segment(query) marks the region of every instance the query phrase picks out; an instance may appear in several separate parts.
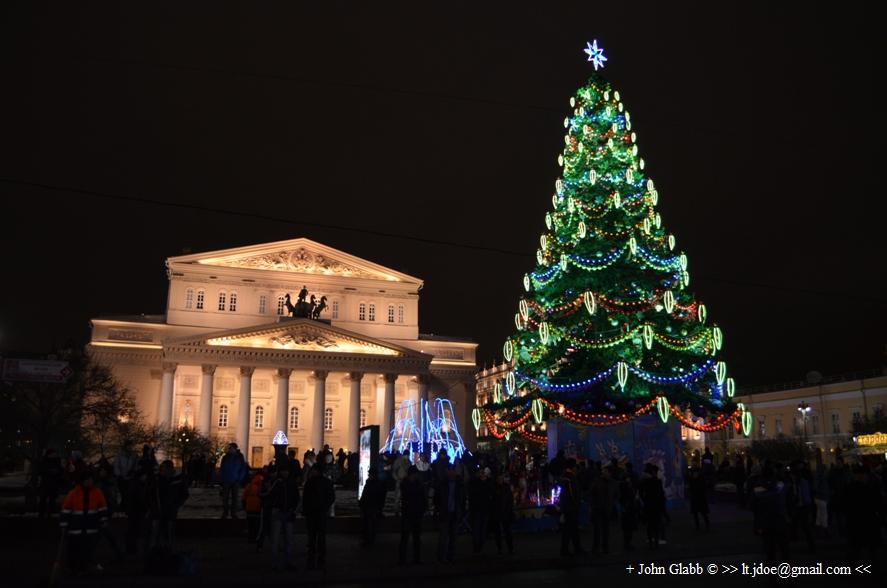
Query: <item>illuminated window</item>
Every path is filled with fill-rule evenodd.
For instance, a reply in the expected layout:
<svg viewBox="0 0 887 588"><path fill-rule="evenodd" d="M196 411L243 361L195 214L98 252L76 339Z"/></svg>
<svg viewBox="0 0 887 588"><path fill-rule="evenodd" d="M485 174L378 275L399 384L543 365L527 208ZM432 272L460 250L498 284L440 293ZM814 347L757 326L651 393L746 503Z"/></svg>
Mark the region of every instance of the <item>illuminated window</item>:
<svg viewBox="0 0 887 588"><path fill-rule="evenodd" d="M219 409L218 428L226 428L228 425L228 417L229 415L228 406L223 404L224 405L220 405Z"/></svg>
<svg viewBox="0 0 887 588"><path fill-rule="evenodd" d="M375 306L374 302L369 304L368 313L368 320L372 322L376 321L375 320Z"/></svg>
<svg viewBox="0 0 887 588"><path fill-rule="evenodd" d="M259 296L259 311L258 309L259 314L265 314L267 309L267 296L263 294Z"/></svg>
<svg viewBox="0 0 887 588"><path fill-rule="evenodd" d="M783 433L782 426L782 421L781 417L776 417L774 426L775 432L778 436L779 435Z"/></svg>
<svg viewBox="0 0 887 588"><path fill-rule="evenodd" d="M191 287L186 290L185 303L185 309L191 309L193 305L194 291Z"/></svg>
<svg viewBox="0 0 887 588"><path fill-rule="evenodd" d="M197 310L204 310L205 291L203 289L197 290L196 307Z"/></svg>
<svg viewBox="0 0 887 588"><path fill-rule="evenodd" d="M237 297L237 296L236 292L232 292L230 295L229 300L229 311L233 312L236 311Z"/></svg>
<svg viewBox="0 0 887 588"><path fill-rule="evenodd" d="M282 317L285 313L285 295L280 294L282 295L278 295L277 302L277 315Z"/></svg>
<svg viewBox="0 0 887 588"><path fill-rule="evenodd" d="M299 411L298 407L291 407L289 411L289 430L299 430Z"/></svg>
<svg viewBox="0 0 887 588"><path fill-rule="evenodd" d="M256 406L255 410L254 421L254 429L262 429L264 424L264 408L261 406Z"/></svg>
<svg viewBox="0 0 887 588"><path fill-rule="evenodd" d="M224 291L219 293L218 304L218 310L221 311L225 311L226 305L226 294Z"/></svg>
<svg viewBox="0 0 887 588"><path fill-rule="evenodd" d="M324 431L331 431L333 428L333 408L326 408L324 412Z"/></svg>
<svg viewBox="0 0 887 588"><path fill-rule="evenodd" d="M367 416L366 409L361 408L363 409L360 409L360 427L365 427L366 425L366 418Z"/></svg>
<svg viewBox="0 0 887 588"><path fill-rule="evenodd" d="M395 309L394 305L388 305L387 312L388 323L394 323L395 321Z"/></svg>
<svg viewBox="0 0 887 588"><path fill-rule="evenodd" d="M841 431L840 426L840 414L836 412L831 414L832 434L840 434Z"/></svg>
<svg viewBox="0 0 887 588"><path fill-rule="evenodd" d="M367 320L366 319L366 303L362 302L359 304L358 311L358 320L363 321Z"/></svg>
<svg viewBox="0 0 887 588"><path fill-rule="evenodd" d="M331 318L334 319L338 319L339 317L339 301L334 299L331 303Z"/></svg>
<svg viewBox="0 0 887 588"><path fill-rule="evenodd" d="M403 304L399 304L401 305L398 305L397 314L397 322L401 324L404 323L405 312L405 308Z"/></svg>

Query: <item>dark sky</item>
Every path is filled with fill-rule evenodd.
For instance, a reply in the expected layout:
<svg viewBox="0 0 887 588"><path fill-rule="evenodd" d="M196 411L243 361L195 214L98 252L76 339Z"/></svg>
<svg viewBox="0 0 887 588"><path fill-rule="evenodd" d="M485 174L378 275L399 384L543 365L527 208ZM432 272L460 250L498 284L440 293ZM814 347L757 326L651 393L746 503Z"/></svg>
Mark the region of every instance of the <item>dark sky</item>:
<svg viewBox="0 0 887 588"><path fill-rule="evenodd" d="M843 2L815 8L811 4L581 2L473 3L316 2L244 3L235 11L213 3L3 3L0 12L3 73L0 178L4 263L0 293L0 350L41 351L70 337L85 342L89 318L103 314L164 312L167 283L163 263L167 256L304 236L425 279L421 308L421 331L472 337L481 344L481 363L500 355L501 341L511 330L522 274L530 268L556 177L569 97L591 72L582 48L596 37L609 58L604 74L620 90L638 134L638 144L659 190L663 221L689 256L691 285L725 332L725 358L739 385L799 379L812 369L831 374L883 365L885 337L883 101L874 84L884 67L882 22L862 4ZM81 191L222 209L283 219L277 221L89 195ZM513 254L316 227L317 223L517 252Z"/></svg>

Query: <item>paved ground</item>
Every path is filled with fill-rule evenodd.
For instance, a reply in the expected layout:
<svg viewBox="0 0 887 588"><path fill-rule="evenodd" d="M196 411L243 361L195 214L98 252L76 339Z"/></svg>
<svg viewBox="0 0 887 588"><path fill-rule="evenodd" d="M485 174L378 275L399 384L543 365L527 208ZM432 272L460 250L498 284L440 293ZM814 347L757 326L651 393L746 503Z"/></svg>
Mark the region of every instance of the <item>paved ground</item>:
<svg viewBox="0 0 887 588"><path fill-rule="evenodd" d="M672 513L673 521L668 530L668 543L654 550L642 546L627 554L621 548L621 532L613 528L610 555L563 558L559 555L559 536L555 533L517 534L515 556L498 556L491 540L480 555L471 554L469 536L459 536L455 564L438 564L435 555L437 537L430 520L423 538L423 565L397 567L397 534L382 532L376 545L368 549L359 547L356 534L357 520L339 515L328 540L328 564L325 573L299 570L282 573L271 572L271 553L258 553L246 540L243 520L225 521L209 518L185 520L179 524L178 550L192 553L198 569L193 577L147 577L138 559L110 565L110 552L104 545L98 556L107 565L103 576L84 579L63 579L62 584L78 586L211 586L218 588L229 586L320 584L359 586L386 584L398 586L440 586L457 582L459 586L542 586L572 584L594 585L603 582L631 585L666 586L703 579L710 585L765 585L766 580L755 580L719 566L717 575L706 572L701 576L637 576L637 570L627 571L628 564L659 562L666 566L674 562L722 566L760 562L759 541L751 532L749 513L722 502L712 508L713 530L707 533L694 531L689 515L681 509ZM56 553L58 531L55 521L43 521L33 518L9 517L0 519L0 552L4 570L4 586L39 585L46 582ZM834 541L822 541L816 554L809 554L800 542L793 543L792 564L812 564L818 561L847 563L843 546ZM874 576L858 572L848 578L805 577L792 582L810 585L876 585ZM294 562L304 568L305 536L302 530L297 532ZM397 519L388 516L383 527L392 532L397 526ZM121 533L125 519L114 519L114 532ZM591 548L590 531L582 532L585 549Z"/></svg>

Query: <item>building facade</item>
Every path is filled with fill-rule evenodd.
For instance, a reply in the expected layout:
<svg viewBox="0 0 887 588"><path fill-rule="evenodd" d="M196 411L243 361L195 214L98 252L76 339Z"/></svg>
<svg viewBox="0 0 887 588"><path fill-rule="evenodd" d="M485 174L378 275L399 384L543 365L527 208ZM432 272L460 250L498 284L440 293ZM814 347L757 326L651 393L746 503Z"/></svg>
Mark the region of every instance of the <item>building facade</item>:
<svg viewBox="0 0 887 588"><path fill-rule="evenodd" d="M166 260L169 283L166 314L94 318L89 353L111 368L116 377L134 391L139 407L149 422L169 427L189 424L210 435L237 442L252 465L265 464L274 453L270 443L276 431L283 430L296 452L328 446L356 451L359 426L379 423L383 439L393 425L396 405L447 396L452 401L455 419L469 446L474 439L470 413L474 405L475 344L471 340L419 334L419 294L424 281L306 239L292 240L175 257ZM291 318L288 303L296 304L302 290L326 305L316 318Z"/></svg>

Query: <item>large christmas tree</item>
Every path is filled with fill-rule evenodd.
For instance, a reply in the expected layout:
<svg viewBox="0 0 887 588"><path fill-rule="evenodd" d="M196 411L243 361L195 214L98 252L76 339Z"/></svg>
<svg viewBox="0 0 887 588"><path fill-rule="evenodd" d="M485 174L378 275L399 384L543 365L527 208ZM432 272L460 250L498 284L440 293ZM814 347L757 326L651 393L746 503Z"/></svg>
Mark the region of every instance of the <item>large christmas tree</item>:
<svg viewBox="0 0 887 588"><path fill-rule="evenodd" d="M564 150L557 160L562 168L536 254L536 267L523 277L524 294L515 317L516 332L504 343L504 356L513 366L491 402L475 411L475 424L483 419L497 438L515 430L537 441L541 438L527 429L532 422L540 423L552 414L579 424L602 426L624 423L638 415L655 410L664 421L673 415L689 427L707 432L730 425L743 426L747 435L752 422L750 413L732 401L735 385L719 355L724 337L720 328L711 321L706 308L689 289L688 257L676 247L676 237L668 232L656 208L660 196L652 179L647 176L630 116L618 92L596 72L570 99L572 114L564 119ZM596 42L585 50L596 69L606 60Z"/></svg>

